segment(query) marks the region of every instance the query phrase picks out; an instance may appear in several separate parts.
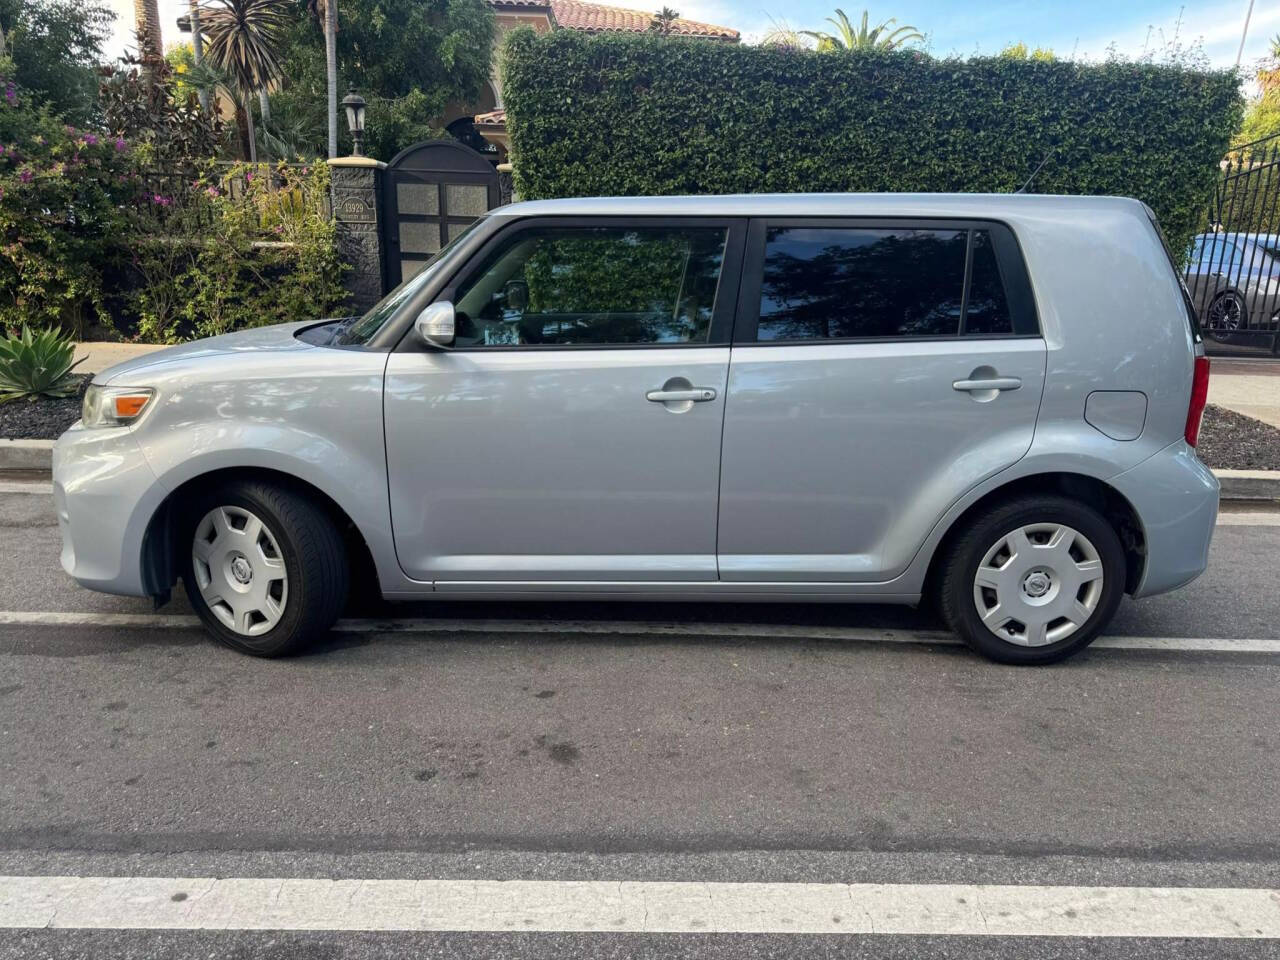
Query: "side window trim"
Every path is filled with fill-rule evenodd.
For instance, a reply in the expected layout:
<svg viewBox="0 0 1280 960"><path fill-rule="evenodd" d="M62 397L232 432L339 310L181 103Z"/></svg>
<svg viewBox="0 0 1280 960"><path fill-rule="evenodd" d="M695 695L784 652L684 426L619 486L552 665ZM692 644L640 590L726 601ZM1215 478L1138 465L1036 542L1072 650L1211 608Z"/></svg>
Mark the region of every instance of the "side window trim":
<svg viewBox="0 0 1280 960"><path fill-rule="evenodd" d="M522 231L545 228L654 227L718 227L726 230L726 244L708 339L704 342L609 344L535 344L456 346L453 352L545 351L552 350L578 351L587 350L692 349L729 346L737 307L748 221L746 217L670 217L549 216L518 218L495 232L451 274L432 301L454 300L459 290L479 271L485 268L491 256ZM428 348L411 335L401 341L400 350L424 353Z"/></svg>
<svg viewBox="0 0 1280 960"><path fill-rule="evenodd" d="M1035 300L1023 256L1014 231L1004 221L962 218L844 217L834 218L752 217L748 225L738 308L733 329L733 346L809 346L827 344L935 341L1038 338L1042 336ZM768 228L813 227L860 229L939 229L968 230L961 314L960 332L943 336L904 336L776 341L757 341L764 262ZM974 230L989 230L1012 316L1014 333L964 336L972 271ZM1020 323L1031 329L1017 333Z"/></svg>

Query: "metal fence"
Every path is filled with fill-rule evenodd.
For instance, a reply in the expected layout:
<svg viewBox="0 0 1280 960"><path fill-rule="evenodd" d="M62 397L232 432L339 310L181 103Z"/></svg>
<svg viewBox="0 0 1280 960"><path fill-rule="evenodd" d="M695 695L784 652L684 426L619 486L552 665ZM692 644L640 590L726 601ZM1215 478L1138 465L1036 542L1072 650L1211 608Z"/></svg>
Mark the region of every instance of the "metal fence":
<svg viewBox="0 0 1280 960"><path fill-rule="evenodd" d="M1211 352L1222 354L1280 354L1280 142L1280 135L1236 147L1221 160L1222 173L1206 213L1203 229L1193 239L1185 277Z"/></svg>

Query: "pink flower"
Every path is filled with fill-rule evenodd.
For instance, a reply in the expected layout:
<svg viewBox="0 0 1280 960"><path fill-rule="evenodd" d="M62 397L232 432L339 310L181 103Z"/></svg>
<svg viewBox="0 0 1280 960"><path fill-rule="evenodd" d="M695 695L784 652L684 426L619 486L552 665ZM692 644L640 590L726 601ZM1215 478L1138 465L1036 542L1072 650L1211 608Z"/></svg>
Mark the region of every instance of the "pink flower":
<svg viewBox="0 0 1280 960"><path fill-rule="evenodd" d="M273 229L276 234L282 234L284 231L284 226L281 224L277 224Z"/></svg>
<svg viewBox="0 0 1280 960"><path fill-rule="evenodd" d="M215 186L210 185L206 190L207 194L211 197L218 197L220 193L219 189Z"/></svg>
<svg viewBox="0 0 1280 960"><path fill-rule="evenodd" d="M13 104L17 101L15 85L13 83L7 83L5 91L5 98L8 103Z"/></svg>
<svg viewBox="0 0 1280 960"><path fill-rule="evenodd" d="M252 172L247 172L245 178L247 182L252 182L253 176Z"/></svg>
<svg viewBox="0 0 1280 960"><path fill-rule="evenodd" d="M98 137L91 133L89 133L84 136L85 143L91 146L96 146L99 141Z"/></svg>
<svg viewBox="0 0 1280 960"><path fill-rule="evenodd" d="M34 177L30 169L25 168L20 173L20 179L22 183L30 183Z"/></svg>
<svg viewBox="0 0 1280 960"><path fill-rule="evenodd" d="M153 195L152 199L153 203L163 207L167 207L172 203L172 199L157 193Z"/></svg>
<svg viewBox="0 0 1280 960"><path fill-rule="evenodd" d="M127 146L126 141L122 138L117 138L115 142L115 148L117 152L122 152L126 150Z"/></svg>

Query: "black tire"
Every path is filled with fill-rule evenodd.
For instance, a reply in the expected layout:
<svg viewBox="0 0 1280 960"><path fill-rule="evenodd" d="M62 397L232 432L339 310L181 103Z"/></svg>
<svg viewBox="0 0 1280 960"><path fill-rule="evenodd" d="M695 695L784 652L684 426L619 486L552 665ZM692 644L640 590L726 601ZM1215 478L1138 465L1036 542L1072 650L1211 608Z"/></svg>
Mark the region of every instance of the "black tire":
<svg viewBox="0 0 1280 960"><path fill-rule="evenodd" d="M339 616L347 600L349 585L349 564L343 538L330 516L307 495L270 482L237 480L203 492L187 504L178 542L180 567L189 600L208 631L220 642L245 654L262 657L281 657L298 651L327 632ZM193 546L197 527L208 512L219 507L241 508L257 516L271 530L287 575L288 588L279 621L265 633L249 637L228 627L210 608L201 593L194 569Z"/></svg>
<svg viewBox="0 0 1280 960"><path fill-rule="evenodd" d="M937 584L937 603L947 625L972 649L993 661L1017 665L1038 665L1061 661L1085 648L1111 620L1123 596L1126 577L1126 556L1118 535L1109 521L1095 509L1074 499L1053 495L1024 496L992 508L971 519L949 545ZM1060 524L1071 528L1086 538L1097 552L1103 573L1101 593L1091 615L1069 637L1040 646L1025 646L1000 636L983 622L974 597L978 567L995 544L1021 527L1040 524Z"/></svg>
<svg viewBox="0 0 1280 960"><path fill-rule="evenodd" d="M1248 328L1248 313L1243 296L1238 291L1230 290L1216 296L1206 311L1203 332L1215 342L1226 343L1237 333Z"/></svg>

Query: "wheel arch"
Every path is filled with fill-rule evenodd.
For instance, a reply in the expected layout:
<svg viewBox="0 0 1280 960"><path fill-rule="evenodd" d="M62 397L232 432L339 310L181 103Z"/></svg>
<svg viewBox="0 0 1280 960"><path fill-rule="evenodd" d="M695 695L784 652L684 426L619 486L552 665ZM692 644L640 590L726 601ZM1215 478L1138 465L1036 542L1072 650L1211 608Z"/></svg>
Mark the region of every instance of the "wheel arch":
<svg viewBox="0 0 1280 960"><path fill-rule="evenodd" d="M1146 541L1138 513L1126 497L1104 481L1085 474L1061 471L1032 474L1014 479L983 494L954 518L938 542L931 556L924 582L925 594L933 595L952 543L975 517L993 505L1022 495L1035 494L1057 494L1092 506L1105 516L1115 529L1125 553L1126 565L1125 592L1132 593L1141 582L1146 562Z"/></svg>
<svg viewBox="0 0 1280 960"><path fill-rule="evenodd" d="M362 531L338 502L312 483L283 471L267 467L237 467L218 468L189 478L169 493L152 515L143 537L141 565L143 587L158 605L166 602L182 567L180 552L183 547L178 533L183 526L182 508L196 496L212 488L231 481L258 481L275 485L307 496L320 506L341 533L350 561L353 595L359 595L370 589L373 597L381 597L381 591L377 569L367 541Z"/></svg>

